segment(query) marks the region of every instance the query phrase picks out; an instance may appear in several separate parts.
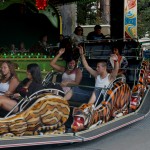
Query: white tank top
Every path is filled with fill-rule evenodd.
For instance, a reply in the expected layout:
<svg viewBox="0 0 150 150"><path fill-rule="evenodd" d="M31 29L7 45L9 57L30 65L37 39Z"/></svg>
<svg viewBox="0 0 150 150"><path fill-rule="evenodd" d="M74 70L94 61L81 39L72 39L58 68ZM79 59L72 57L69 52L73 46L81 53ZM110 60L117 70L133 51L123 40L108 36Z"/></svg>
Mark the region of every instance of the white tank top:
<svg viewBox="0 0 150 150"><path fill-rule="evenodd" d="M106 77L102 79L99 74L96 78L95 87L107 88L108 87L110 83L109 78L108 78L110 74L106 74L108 75Z"/></svg>
<svg viewBox="0 0 150 150"><path fill-rule="evenodd" d="M68 75L65 71L62 76L62 81L74 81L76 76L76 74L75 73L69 74Z"/></svg>
<svg viewBox="0 0 150 150"><path fill-rule="evenodd" d="M4 92L8 91L9 87L9 82L5 82L7 83L0 83L0 91ZM0 95L4 95L5 94L0 92Z"/></svg>
<svg viewBox="0 0 150 150"><path fill-rule="evenodd" d="M62 81L75 81L76 75L76 68L71 74L67 74L65 71L62 76ZM66 93L72 88L69 87L62 87L64 92Z"/></svg>

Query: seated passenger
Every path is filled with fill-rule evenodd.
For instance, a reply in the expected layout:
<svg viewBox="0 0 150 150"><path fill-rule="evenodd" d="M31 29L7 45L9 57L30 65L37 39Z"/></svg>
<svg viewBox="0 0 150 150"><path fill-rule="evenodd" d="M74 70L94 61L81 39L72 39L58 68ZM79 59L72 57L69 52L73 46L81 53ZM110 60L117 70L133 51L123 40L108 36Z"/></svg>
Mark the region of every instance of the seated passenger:
<svg viewBox="0 0 150 150"><path fill-rule="evenodd" d="M81 26L77 26L75 29L74 33L71 35L71 40L74 47L79 46L77 45L84 42L83 29Z"/></svg>
<svg viewBox="0 0 150 150"><path fill-rule="evenodd" d="M14 54L17 52L17 47L16 49L15 44L11 44L10 47L10 52Z"/></svg>
<svg viewBox="0 0 150 150"><path fill-rule="evenodd" d="M31 47L29 50L29 52L34 53L42 53L44 55L49 55L49 50L48 49L50 45L49 43L48 45L48 35L47 34L43 34L40 38L40 40L32 46Z"/></svg>
<svg viewBox="0 0 150 150"><path fill-rule="evenodd" d="M65 38L63 34L60 34L59 37L57 45L59 48L61 44L64 39Z"/></svg>
<svg viewBox="0 0 150 150"><path fill-rule="evenodd" d="M59 52L55 57L52 61L51 59L50 65L55 69L60 72L63 72L62 79L62 80L61 84L60 84L64 92L67 93L70 89L70 87L68 86L73 85L79 85L80 82L82 78L82 74L81 69L77 68L77 61L72 58L69 58L71 59L67 62L66 67L61 66L56 63L57 61L62 55L65 51L65 48L61 48L59 51Z"/></svg>
<svg viewBox="0 0 150 150"><path fill-rule="evenodd" d="M42 89L43 89L42 81L42 77L40 68L38 64L35 63L27 65L27 78L24 79L18 86L16 90L16 92L20 94L23 97L28 96L28 97L34 93Z"/></svg>
<svg viewBox="0 0 150 150"><path fill-rule="evenodd" d="M79 88L75 87L67 93L64 97L64 99L68 100L73 98L74 101L74 99L78 101L83 102L83 100L89 100L88 104L89 103L95 103L95 102L97 99L101 89L99 88L107 88L112 81L116 78L118 71L119 68L118 59L117 55L113 54L111 55L111 59L115 62L114 69L110 75L107 71L107 63L103 61L102 62L98 62L97 65L96 70L93 69L89 66L83 53L83 47L80 46L79 49L82 61L85 68L95 79L95 90L92 92L86 91ZM100 99L98 103L102 102L101 101ZM84 103L86 102L88 101L84 101ZM91 95L92 93L92 97ZM89 99L90 97L90 101Z"/></svg>
<svg viewBox="0 0 150 150"><path fill-rule="evenodd" d="M29 64L27 67L27 78L26 78L17 86L14 96L10 98L5 96L1 96L0 101L0 107L4 109L5 110L10 111L17 103L21 95L21 97L23 97L28 96L28 97L37 91L41 90L42 88L43 90L42 81L41 72L39 66L36 64ZM17 109L13 112L17 112L18 108L15 108Z"/></svg>
<svg viewBox="0 0 150 150"><path fill-rule="evenodd" d="M23 52L28 52L25 47L25 45L23 41L21 41L19 45L18 52L25 53Z"/></svg>
<svg viewBox="0 0 150 150"><path fill-rule="evenodd" d="M1 68L1 72L0 87L0 95L3 95L8 96L8 97L13 94L15 90L19 83L18 77L17 76L15 70L14 64L10 61L4 61L3 63L2 61ZM0 97L1 100L1 96Z"/></svg>
<svg viewBox="0 0 150 150"><path fill-rule="evenodd" d="M96 41L103 39L105 39L105 35L104 37L103 33L101 33L101 26L100 25L97 25L94 27L94 31L93 31L89 33L88 32L87 39L88 40L92 40L90 41L94 40L98 40Z"/></svg>
<svg viewBox="0 0 150 150"><path fill-rule="evenodd" d="M122 50L121 52L121 48L118 47L120 46L114 45L112 51L112 53L117 55L118 57L118 61L120 69L119 68L118 74L119 76L124 75L125 75L127 66L128 66L128 62L125 56L121 56ZM110 58L108 62L108 68L114 68L114 61Z"/></svg>

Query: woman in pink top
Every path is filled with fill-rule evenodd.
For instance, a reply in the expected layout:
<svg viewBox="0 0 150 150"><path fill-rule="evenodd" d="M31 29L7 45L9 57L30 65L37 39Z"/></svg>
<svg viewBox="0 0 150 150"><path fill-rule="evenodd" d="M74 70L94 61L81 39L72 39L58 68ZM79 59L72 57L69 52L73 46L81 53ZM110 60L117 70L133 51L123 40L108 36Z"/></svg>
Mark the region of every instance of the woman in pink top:
<svg viewBox="0 0 150 150"><path fill-rule="evenodd" d="M61 84L60 84L63 89L63 90L66 94L70 89L69 85L70 86L75 85L79 85L80 82L82 78L82 72L80 68L77 68L77 61L72 58L66 63L66 67L61 66L57 64L57 61L62 55L65 51L65 48L61 48L58 53L50 63L51 66L56 70L60 72L63 72L62 79L62 80Z"/></svg>

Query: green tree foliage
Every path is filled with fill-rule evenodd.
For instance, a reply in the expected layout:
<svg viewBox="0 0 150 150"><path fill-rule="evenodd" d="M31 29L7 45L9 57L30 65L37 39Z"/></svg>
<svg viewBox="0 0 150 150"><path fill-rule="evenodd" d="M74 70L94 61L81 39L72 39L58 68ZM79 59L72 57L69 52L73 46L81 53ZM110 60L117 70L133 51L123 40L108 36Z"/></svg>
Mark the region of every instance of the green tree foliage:
<svg viewBox="0 0 150 150"><path fill-rule="evenodd" d="M138 0L138 5L137 9L138 7L137 11L138 9L137 17L138 19L137 20L138 34L139 38L143 37L148 30L150 33L150 0Z"/></svg>
<svg viewBox="0 0 150 150"><path fill-rule="evenodd" d="M82 2L77 2L77 20L78 24L83 24L81 25L90 24L95 24L96 18L96 11L94 11L95 5L95 3L93 2L88 2L80 1ZM94 9L91 9L92 8Z"/></svg>
<svg viewBox="0 0 150 150"><path fill-rule="evenodd" d="M77 4L77 20L78 24L83 24L81 25L90 24L96 24L97 14L98 10L96 10L97 7L95 5L96 0L86 1L82 0L84 1L78 1ZM137 22L138 34L139 38L143 37L148 30L150 33L150 0L137 0L138 2L137 11L138 9L137 18ZM95 8L95 12L93 9L90 8Z"/></svg>

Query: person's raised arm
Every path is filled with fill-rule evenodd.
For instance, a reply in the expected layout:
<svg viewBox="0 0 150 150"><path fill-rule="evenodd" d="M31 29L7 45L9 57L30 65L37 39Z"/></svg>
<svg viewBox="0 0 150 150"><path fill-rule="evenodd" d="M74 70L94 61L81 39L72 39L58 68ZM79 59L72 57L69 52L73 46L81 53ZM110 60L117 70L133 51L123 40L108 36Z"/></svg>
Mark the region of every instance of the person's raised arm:
<svg viewBox="0 0 150 150"><path fill-rule="evenodd" d="M110 81L113 81L116 77L118 74L119 67L118 58L116 54L113 54L110 56L111 58L114 62L114 68L111 73L110 76Z"/></svg>
<svg viewBox="0 0 150 150"><path fill-rule="evenodd" d="M97 75L97 71L93 69L89 66L87 62L84 54L83 47L82 46L78 46L80 55L82 60L83 65L88 72L93 76L96 77Z"/></svg>
<svg viewBox="0 0 150 150"><path fill-rule="evenodd" d="M65 67L57 65L56 63L57 61L65 51L65 48L61 48L58 53L54 58L54 59L51 60L50 63L51 66L58 71L63 72L65 71Z"/></svg>
<svg viewBox="0 0 150 150"><path fill-rule="evenodd" d="M122 58L121 69L119 69L118 75L126 73L127 68L128 66L128 62L126 58L127 57L122 56Z"/></svg>

